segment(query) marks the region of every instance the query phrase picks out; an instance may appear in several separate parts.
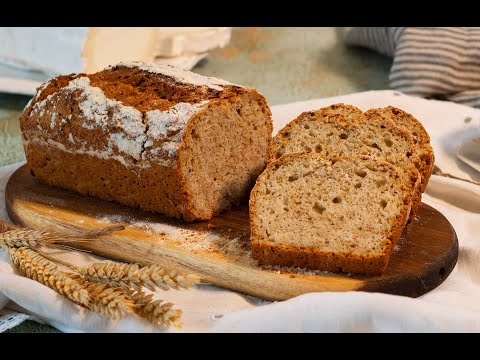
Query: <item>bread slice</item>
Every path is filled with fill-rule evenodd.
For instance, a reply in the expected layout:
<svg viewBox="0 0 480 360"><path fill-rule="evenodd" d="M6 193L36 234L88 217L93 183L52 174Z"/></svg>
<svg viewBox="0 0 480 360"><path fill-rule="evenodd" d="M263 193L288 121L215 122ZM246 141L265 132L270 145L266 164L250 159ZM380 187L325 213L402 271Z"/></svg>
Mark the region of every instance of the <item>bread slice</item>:
<svg viewBox="0 0 480 360"><path fill-rule="evenodd" d="M371 109L367 111L367 114L374 113L394 122L398 126L412 134L415 145L415 151L421 161L421 166L420 170L422 178L421 191L423 193L427 185L433 169L434 163L434 154L432 146L430 144L430 138L422 123L412 115L402 110L392 106L389 106L384 108Z"/></svg>
<svg viewBox="0 0 480 360"><path fill-rule="evenodd" d="M368 157L353 157L349 159L327 159L316 153L294 153L282 156L278 161L270 163L258 179L252 191L250 199L250 213L252 256L263 264L293 266L330 271L374 275L381 274L386 268L395 244L400 236L408 217L412 193L403 183L401 175L397 168L384 161Z"/></svg>
<svg viewBox="0 0 480 360"><path fill-rule="evenodd" d="M386 119L375 112L363 113L356 119L348 120L348 116L351 112L338 107L334 112L331 106L314 111L304 112L282 129L274 138L269 157L270 162L276 160L285 154L299 152L315 152L328 158L349 157L360 155L371 156L388 162L395 166L397 166L404 182L414 195L413 198L410 219L414 219L418 207L421 201L421 178L418 169L422 165L415 151L415 144L411 134L395 125L391 120Z"/></svg>

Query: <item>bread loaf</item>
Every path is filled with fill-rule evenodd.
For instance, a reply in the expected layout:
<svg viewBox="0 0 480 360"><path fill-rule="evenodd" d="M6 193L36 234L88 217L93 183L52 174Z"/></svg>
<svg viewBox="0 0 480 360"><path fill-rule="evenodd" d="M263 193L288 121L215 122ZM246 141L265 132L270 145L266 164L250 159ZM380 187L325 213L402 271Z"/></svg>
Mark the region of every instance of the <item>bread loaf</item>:
<svg viewBox="0 0 480 360"><path fill-rule="evenodd" d="M384 161L367 157L352 157L348 159L327 159L316 153L295 153L282 156L279 160L270 163L258 179L252 191L250 201L250 212L252 256L263 264L293 266L330 271L339 271L373 275L381 274L387 266L392 251L404 228L410 207L412 192L403 184L402 177L397 168Z"/></svg>
<svg viewBox="0 0 480 360"><path fill-rule="evenodd" d="M158 212L188 220L206 220L237 203L248 194L256 179L266 165L272 130L271 112L264 97L254 89L242 87L216 78L205 77L188 71L166 65L156 65L137 62L117 64L95 74L72 74L53 78L41 86L22 114L20 122L28 165L39 180L45 183L127 205Z"/></svg>
<svg viewBox="0 0 480 360"><path fill-rule="evenodd" d="M320 154L328 158L347 158L358 155L371 156L388 162L397 167L407 188L414 194L411 206L410 218L413 219L421 200L421 177L418 170L421 166L421 162L415 151L415 145L412 135L398 127L390 120L386 119L375 112L365 113L356 111L354 107L338 104L314 111L304 112L277 133L274 139L270 153L269 161L274 161L285 154L299 152L312 152Z"/></svg>

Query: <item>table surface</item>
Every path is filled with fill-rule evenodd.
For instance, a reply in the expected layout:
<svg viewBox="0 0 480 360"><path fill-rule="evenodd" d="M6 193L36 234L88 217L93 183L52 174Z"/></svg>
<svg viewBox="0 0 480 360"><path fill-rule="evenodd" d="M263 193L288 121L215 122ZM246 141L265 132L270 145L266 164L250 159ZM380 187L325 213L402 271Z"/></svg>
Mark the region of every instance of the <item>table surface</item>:
<svg viewBox="0 0 480 360"><path fill-rule="evenodd" d="M200 62L193 70L201 74L223 78L232 82L255 88L265 95L270 105L327 97L369 90L388 89L388 73L393 60L366 49L346 47L341 40L341 28L301 28L237 28L233 29L231 42L225 48L213 50L208 57ZM21 142L18 118L30 97L0 93L0 166L25 160ZM30 321L26 321L8 332L58 332L55 328Z"/></svg>

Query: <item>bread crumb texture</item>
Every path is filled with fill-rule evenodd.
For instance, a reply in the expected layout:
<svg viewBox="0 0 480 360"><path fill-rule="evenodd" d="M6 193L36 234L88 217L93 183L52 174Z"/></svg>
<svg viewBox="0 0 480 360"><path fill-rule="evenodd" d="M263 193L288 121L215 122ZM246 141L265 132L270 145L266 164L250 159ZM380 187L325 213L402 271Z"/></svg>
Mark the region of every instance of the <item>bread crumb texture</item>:
<svg viewBox="0 0 480 360"><path fill-rule="evenodd" d="M384 161L369 157L352 157L348 159L331 160L314 153L296 153L282 156L278 161L271 163L259 178L252 192L250 203L252 254L254 258L265 264L295 266L330 271L339 271L364 274L380 274L385 270L391 253L402 231L408 217L412 193L403 185L400 174L395 167Z"/></svg>

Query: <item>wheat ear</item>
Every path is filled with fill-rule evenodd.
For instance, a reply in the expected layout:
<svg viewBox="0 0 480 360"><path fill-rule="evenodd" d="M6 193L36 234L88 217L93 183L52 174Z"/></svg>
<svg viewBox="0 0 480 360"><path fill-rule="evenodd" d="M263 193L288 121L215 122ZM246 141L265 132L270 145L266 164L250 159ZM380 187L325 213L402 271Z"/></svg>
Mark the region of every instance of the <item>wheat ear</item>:
<svg viewBox="0 0 480 360"><path fill-rule="evenodd" d="M94 283L82 278L87 289L93 298L89 308L95 312L114 319L119 319L123 317L127 314L133 312L135 308L133 300L129 297L128 293L122 288L114 287L104 284Z"/></svg>
<svg viewBox="0 0 480 360"><path fill-rule="evenodd" d="M191 285L199 282L199 278L192 274L181 274L174 270L167 270L157 265L146 266L142 267L137 264L115 263L106 262L102 263L95 263L89 266L81 268L62 261L40 251L40 246L53 246L65 242L91 239L112 231L122 230L124 226L114 226L83 233L80 237L59 235L40 230L23 229L10 225L3 219L0 223L0 245L7 249L13 262L24 275L47 286L76 303L93 311L114 319L120 319L128 313L133 312L155 324L167 326L172 325L181 326L182 310L173 308L174 304L160 300L153 300L153 295L147 295L140 290L143 285L153 291L157 287L167 290L171 288L186 288ZM58 265L64 266L79 274L59 270Z"/></svg>
<svg viewBox="0 0 480 360"><path fill-rule="evenodd" d="M8 248L10 256L13 262L24 275L47 286L78 304L89 308L91 301L91 297L88 291L82 282L81 282L71 274L58 270L57 265L41 256L41 255L30 249L25 247L18 248Z"/></svg>
<svg viewBox="0 0 480 360"><path fill-rule="evenodd" d="M1 218L0 219L0 233L4 233L3 232L16 229L17 227L8 223L5 219Z"/></svg>
<svg viewBox="0 0 480 360"><path fill-rule="evenodd" d="M0 229L5 230L0 233L0 246L17 247L28 246L26 247L37 248L41 246L66 247L65 244L76 242L89 241L107 233L124 229L123 225L110 226L96 230L84 232L78 235L65 235L53 233L43 230L28 229L16 228L7 224L4 220L0 225Z"/></svg>
<svg viewBox="0 0 480 360"><path fill-rule="evenodd" d="M134 302L129 298L129 294L123 288L116 288L103 284L93 283L75 274L59 270L56 264L41 255L33 250L25 247L8 249L13 262L24 275L47 286L78 304L83 306L93 311L115 319L119 319L134 310Z"/></svg>
<svg viewBox="0 0 480 360"><path fill-rule="evenodd" d="M160 300L153 300L153 294L147 295L143 292L130 290L130 298L135 302L135 313L138 315L154 324L167 326L172 325L179 327L181 327L181 319L182 313L181 309L173 309L174 304Z"/></svg>
<svg viewBox="0 0 480 360"><path fill-rule="evenodd" d="M134 289L139 292L143 286L153 291L159 288L166 290L170 288L187 288L191 285L198 283L200 278L193 274L183 274L179 273L175 270L167 270L157 265L144 266L142 267L138 264L117 263L109 262L103 262L101 263L94 263L88 266L80 268L76 268L75 270L91 281L111 284L117 286L127 289Z"/></svg>
<svg viewBox="0 0 480 360"><path fill-rule="evenodd" d="M27 247L34 248L40 247L42 243L46 243L50 241L51 235L46 231L40 230L18 229L10 230L0 233L0 243L3 247L7 246L11 248Z"/></svg>

